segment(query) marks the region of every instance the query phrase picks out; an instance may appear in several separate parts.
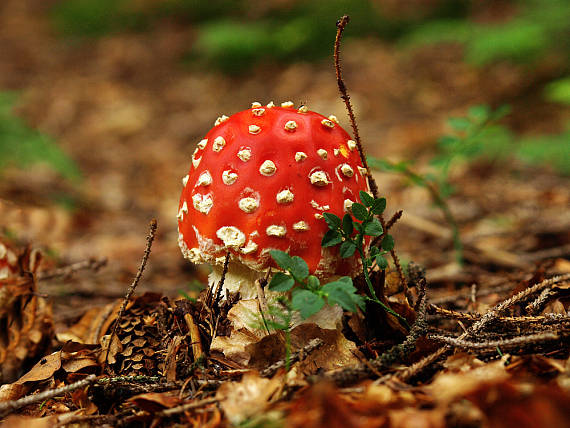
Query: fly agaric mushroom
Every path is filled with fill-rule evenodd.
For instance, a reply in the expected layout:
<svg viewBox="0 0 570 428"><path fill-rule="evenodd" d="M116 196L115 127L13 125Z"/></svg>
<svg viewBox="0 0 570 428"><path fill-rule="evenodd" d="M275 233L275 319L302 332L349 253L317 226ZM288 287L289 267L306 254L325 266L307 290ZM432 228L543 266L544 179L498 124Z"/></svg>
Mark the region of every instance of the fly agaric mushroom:
<svg viewBox="0 0 570 428"><path fill-rule="evenodd" d="M230 252L230 264L223 286L232 292L240 291L242 299L254 298L256 294L254 283L269 267L276 266L270 256L270 250L275 249L303 258L312 273L321 278L349 273L360 265L356 258L340 259L336 248L321 248L321 241L328 228L322 214L327 211L342 217L356 200L360 190L369 191L366 175L355 143L334 116L325 117L302 106L296 110L290 101L278 107L271 103L266 106L254 102L251 108L228 117L221 116L193 153L190 171L182 180L184 187L180 200L178 216L179 244L184 256L195 264L210 263L214 268L209 280L212 287L219 280L226 254Z"/></svg>

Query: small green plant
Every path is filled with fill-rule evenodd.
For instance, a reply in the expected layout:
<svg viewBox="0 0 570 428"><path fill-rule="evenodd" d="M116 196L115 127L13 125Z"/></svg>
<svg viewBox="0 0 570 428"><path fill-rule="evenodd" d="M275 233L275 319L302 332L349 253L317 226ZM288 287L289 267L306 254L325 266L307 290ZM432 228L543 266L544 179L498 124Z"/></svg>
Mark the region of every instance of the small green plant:
<svg viewBox="0 0 570 428"><path fill-rule="evenodd" d="M12 110L16 100L15 94L0 91L0 169L12 165L22 168L39 163L45 163L67 179L78 180L81 176L77 166L55 143L52 139L27 126L23 120L15 115Z"/></svg>
<svg viewBox="0 0 570 428"><path fill-rule="evenodd" d="M457 260L460 264L463 259L463 248L457 223L450 209L447 200L454 190L450 182L450 174L452 167L459 163L470 161L483 156L490 158L504 157L513 151L513 137L509 130L497 122L511 111L507 105L492 111L488 106L478 105L470 108L466 117L453 117L448 120L448 126L452 129L453 133L449 135L444 135L438 139L438 146L439 152L430 162L432 169L431 173L421 174L412 169L408 161L394 163L386 159L368 158L368 164L372 168L384 171L402 174L414 184L428 190L435 206L441 210L452 231L453 243Z"/></svg>
<svg viewBox="0 0 570 428"><path fill-rule="evenodd" d="M270 253L275 262L286 272L278 272L272 276L269 286L270 290L278 292L287 292L292 290L290 308L299 312L303 319L308 318L318 312L327 303L331 305L337 304L347 311L356 312L359 307L364 309L364 298L358 295L350 277L342 277L321 287L320 280L315 276L310 274L306 262L298 256L291 256L285 252L273 249Z"/></svg>
<svg viewBox="0 0 570 428"><path fill-rule="evenodd" d="M388 266L388 261L384 256L394 248L394 238L385 232L377 216L382 215L386 207L386 199L373 197L364 191L359 192L361 203L354 202L351 207L352 215L347 213L341 218L331 213L324 213L323 216L329 227L329 231L324 235L321 245L325 247L332 247L340 245L339 252L342 258L350 258L357 252L361 260L364 278L369 290L370 295L366 299L383 307L386 311L399 319L408 328L408 322L380 300L377 296L369 274L369 270L375 262L381 270L385 270ZM364 246L366 236L371 237L382 237L379 247L371 245L367 255ZM353 281L348 277L351 286Z"/></svg>
<svg viewBox="0 0 570 428"><path fill-rule="evenodd" d="M342 219L331 212L322 214L330 229L323 237L321 245L325 247L341 246L339 250L341 258L350 258L357 252L361 260L364 278L369 289L370 296L366 297L358 294L351 277L345 276L321 286L318 277L309 274L308 266L302 258L274 249L269 253L281 269L285 271L274 274L269 285L270 290L278 292L291 292L291 300L285 304L290 310L298 311L304 320L321 310L325 303L332 305L337 304L347 311L355 312L360 308L364 311L366 299L378 304L388 312L399 319L404 325L408 326L407 321L381 301L376 294L368 272L375 262L381 269L386 269L388 265L385 255L394 248L394 240L391 235L385 234L381 224L376 216L381 215L386 207L386 198L375 199L366 192L360 191L361 203L355 202L352 206L353 217L347 213ZM367 255L364 247L365 237L377 237L383 235L380 247L371 246Z"/></svg>

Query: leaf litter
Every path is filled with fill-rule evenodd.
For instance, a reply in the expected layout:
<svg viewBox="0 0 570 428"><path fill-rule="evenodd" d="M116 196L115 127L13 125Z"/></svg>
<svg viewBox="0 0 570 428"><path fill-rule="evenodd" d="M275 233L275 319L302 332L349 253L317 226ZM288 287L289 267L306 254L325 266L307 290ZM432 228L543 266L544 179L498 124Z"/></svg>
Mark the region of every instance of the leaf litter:
<svg viewBox="0 0 570 428"><path fill-rule="evenodd" d="M568 216L568 181L547 171L518 168L517 174L482 162L455 173L457 193L449 202L462 228L467 263L462 268L450 262L451 243L449 233L421 191L380 173L375 174L392 206L405 209L393 232L402 258L422 261L429 286L424 314L421 309L424 272L408 268L406 293L395 271L387 275L382 298L409 321L425 321L408 349L400 347L408 332L385 312L345 314L342 333L313 326L292 331L292 369L285 373L285 339L280 332L266 332L243 319L257 309L228 299L212 305L211 297L203 294L195 301L156 292L176 288L188 275L173 241L172 200L155 209L155 196L176 183L172 170L183 170L182 161L176 161L185 136L196 137L219 106L203 107L195 124L161 121L165 149L160 155L142 147L157 136L149 131L140 142L135 137L155 107L147 99L164 92L165 101L185 105L193 101L175 88L198 84L213 95L224 88L221 78L197 75L190 80L177 71L170 71L174 86L134 88L120 78L107 82L97 74L85 75L91 86L79 82L72 69L66 74L56 66L44 72L44 80L20 82L31 87L21 110L30 121L60 136L95 185L74 194L87 208L69 212L43 196L46 182L67 187L40 170L36 181L25 182L20 171L8 171L1 182L0 213L3 223L18 239L1 238L18 253L18 272L0 283L14 298L4 301L0 312L2 380L0 408L4 426L38 427L75 424L173 426L177 424L216 426L241 423L262 426L344 427L471 426L567 427L570 398ZM112 332L127 288L144 247L143 223L158 210L165 223L141 285L142 291L128 301L114 338ZM347 68L362 61L361 51L371 51L355 84L354 93L383 93L385 86L368 88L383 61L389 53L364 42L347 53ZM397 112L378 98L369 102L381 112L394 141L420 141L441 131L424 119L404 126L396 124ZM133 167L142 164L142 176L167 176L163 183L133 183L113 170ZM311 86L298 93L292 84L282 91L330 105L336 96ZM429 50L409 60L395 59L384 73L415 70L414 61L428 62L421 55L434 56ZM57 270L92 257L108 259L108 267L86 263L80 270L68 269L66 276L57 276ZM493 87L493 80L471 72L495 99L513 88ZM119 134L126 141L121 159L109 149ZM34 246L49 250L39 265L30 265ZM460 109L465 100L440 99L442 110ZM363 111L363 128L373 132L376 115ZM71 107L56 103L55 92L69 93ZM102 58L111 72L123 66L113 57ZM131 43L119 36L106 42L118 49ZM72 113L84 126L66 130ZM93 160L88 143L103 141ZM125 190L139 188L141 198L133 201ZM122 100L111 113L106 106L117 97ZM239 99L223 107L232 108L251 100ZM122 120L105 120L118 112L124 115ZM396 85L407 85L404 79L393 79ZM316 72L324 73L324 66L314 65ZM381 149L371 145L372 155ZM372 276L380 284L379 271ZM37 195L40 204L30 202Z"/></svg>

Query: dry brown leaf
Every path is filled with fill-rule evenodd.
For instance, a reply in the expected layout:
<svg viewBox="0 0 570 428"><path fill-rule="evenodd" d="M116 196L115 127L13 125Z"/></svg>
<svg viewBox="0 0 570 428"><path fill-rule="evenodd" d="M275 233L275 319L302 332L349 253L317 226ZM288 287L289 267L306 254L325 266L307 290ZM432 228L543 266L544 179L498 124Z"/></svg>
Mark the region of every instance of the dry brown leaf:
<svg viewBox="0 0 570 428"><path fill-rule="evenodd" d="M62 364L61 357L61 351L57 351L41 359L37 364L32 367L33 368L15 382L21 384L28 382L32 382L43 381L48 379L53 376L54 373L61 368Z"/></svg>
<svg viewBox="0 0 570 428"><path fill-rule="evenodd" d="M219 388L216 394L216 398L220 400L220 404L229 420L234 424L238 424L252 416L261 414L270 406L272 399L277 398L277 394L282 386L282 376L278 375L271 379L262 378L256 373L249 372L245 374L240 382L226 382Z"/></svg>
<svg viewBox="0 0 570 428"><path fill-rule="evenodd" d="M165 392L163 393L147 393L141 394L131 397L128 401L132 402L138 407L149 412L156 412L167 408L171 408L183 404L177 393L169 392Z"/></svg>

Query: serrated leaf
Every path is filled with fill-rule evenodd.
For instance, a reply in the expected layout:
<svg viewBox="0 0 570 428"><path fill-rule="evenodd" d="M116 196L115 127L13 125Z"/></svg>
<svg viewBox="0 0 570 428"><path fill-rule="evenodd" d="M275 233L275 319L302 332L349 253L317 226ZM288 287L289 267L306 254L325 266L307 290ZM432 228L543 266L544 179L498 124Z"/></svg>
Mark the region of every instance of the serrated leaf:
<svg viewBox="0 0 570 428"><path fill-rule="evenodd" d="M327 296L328 301L330 305L337 304L347 311L356 312L358 306L363 307L364 303L363 297L356 294L356 289L353 284L351 278L347 277L343 277L338 280L324 285L322 290Z"/></svg>
<svg viewBox="0 0 570 428"><path fill-rule="evenodd" d="M324 299L320 296L308 290L302 289L294 290L291 303L293 309L299 311L303 319L308 318L318 312L323 307L325 303Z"/></svg>
<svg viewBox="0 0 570 428"><path fill-rule="evenodd" d="M393 236L388 234L383 237L382 244L381 243L382 249L384 249L386 251L391 251L394 247L395 244Z"/></svg>
<svg viewBox="0 0 570 428"><path fill-rule="evenodd" d="M351 257L354 253L356 249L356 244L355 246L354 242L350 241L347 240L342 243L340 247L340 254L342 258L346 258Z"/></svg>
<svg viewBox="0 0 570 428"><path fill-rule="evenodd" d="M363 205L367 206L365 207L370 207L372 204L374 200L374 198L366 192L361 190L359 193L360 199Z"/></svg>
<svg viewBox="0 0 570 428"><path fill-rule="evenodd" d="M368 211L364 205L356 202L352 204L351 209L353 214L355 218L362 221L366 219L368 216Z"/></svg>
<svg viewBox="0 0 570 428"><path fill-rule="evenodd" d="M369 256L372 258L381 253L378 247L376 246L371 246L369 252Z"/></svg>
<svg viewBox="0 0 570 428"><path fill-rule="evenodd" d="M385 257L379 254L379 255L376 256L376 261L378 266L381 270L385 270L388 266L388 262Z"/></svg>
<svg viewBox="0 0 570 428"><path fill-rule="evenodd" d="M325 234L322 239L321 244L322 247L329 247L337 245L341 243L342 241L342 237L340 233L336 230L330 230L325 233Z"/></svg>
<svg viewBox="0 0 570 428"><path fill-rule="evenodd" d="M354 229L353 220L350 214L349 215L348 213L343 216L342 221L342 228L345 233L349 235L352 234L352 233Z"/></svg>
<svg viewBox="0 0 570 428"><path fill-rule="evenodd" d="M365 224L364 229L364 233L369 236L378 236L382 234L383 233L383 229L378 219L374 218L371 222Z"/></svg>
<svg viewBox="0 0 570 428"><path fill-rule="evenodd" d="M448 124L453 130L458 131L464 131L468 129L471 125L471 122L466 118L460 117L457 117L453 118L449 118L447 122Z"/></svg>
<svg viewBox="0 0 570 428"><path fill-rule="evenodd" d="M379 198L374 200L371 209L374 214L378 215L383 213L386 207L386 199L384 198Z"/></svg>
<svg viewBox="0 0 570 428"><path fill-rule="evenodd" d="M317 277L313 275L309 275L309 276L307 279L307 285L309 289L317 290L320 286L320 281Z"/></svg>
<svg viewBox="0 0 570 428"><path fill-rule="evenodd" d="M294 286L295 282L293 278L289 275L285 274L281 272L276 272L273 276L269 284L269 289L273 291L280 292L285 292L290 290Z"/></svg>
<svg viewBox="0 0 570 428"><path fill-rule="evenodd" d="M292 264L290 271L294 277L302 281L309 275L309 270L306 262L302 258L297 256L294 256L291 258Z"/></svg>
<svg viewBox="0 0 570 428"><path fill-rule="evenodd" d="M270 254L277 264L280 267L284 270L288 271L292 268L293 264L291 256L287 253L279 250L270 250Z"/></svg>
<svg viewBox="0 0 570 428"><path fill-rule="evenodd" d="M333 230L340 228L341 224L341 219L337 216L336 215L331 213L326 212L322 214L324 215L323 216L330 229Z"/></svg>

